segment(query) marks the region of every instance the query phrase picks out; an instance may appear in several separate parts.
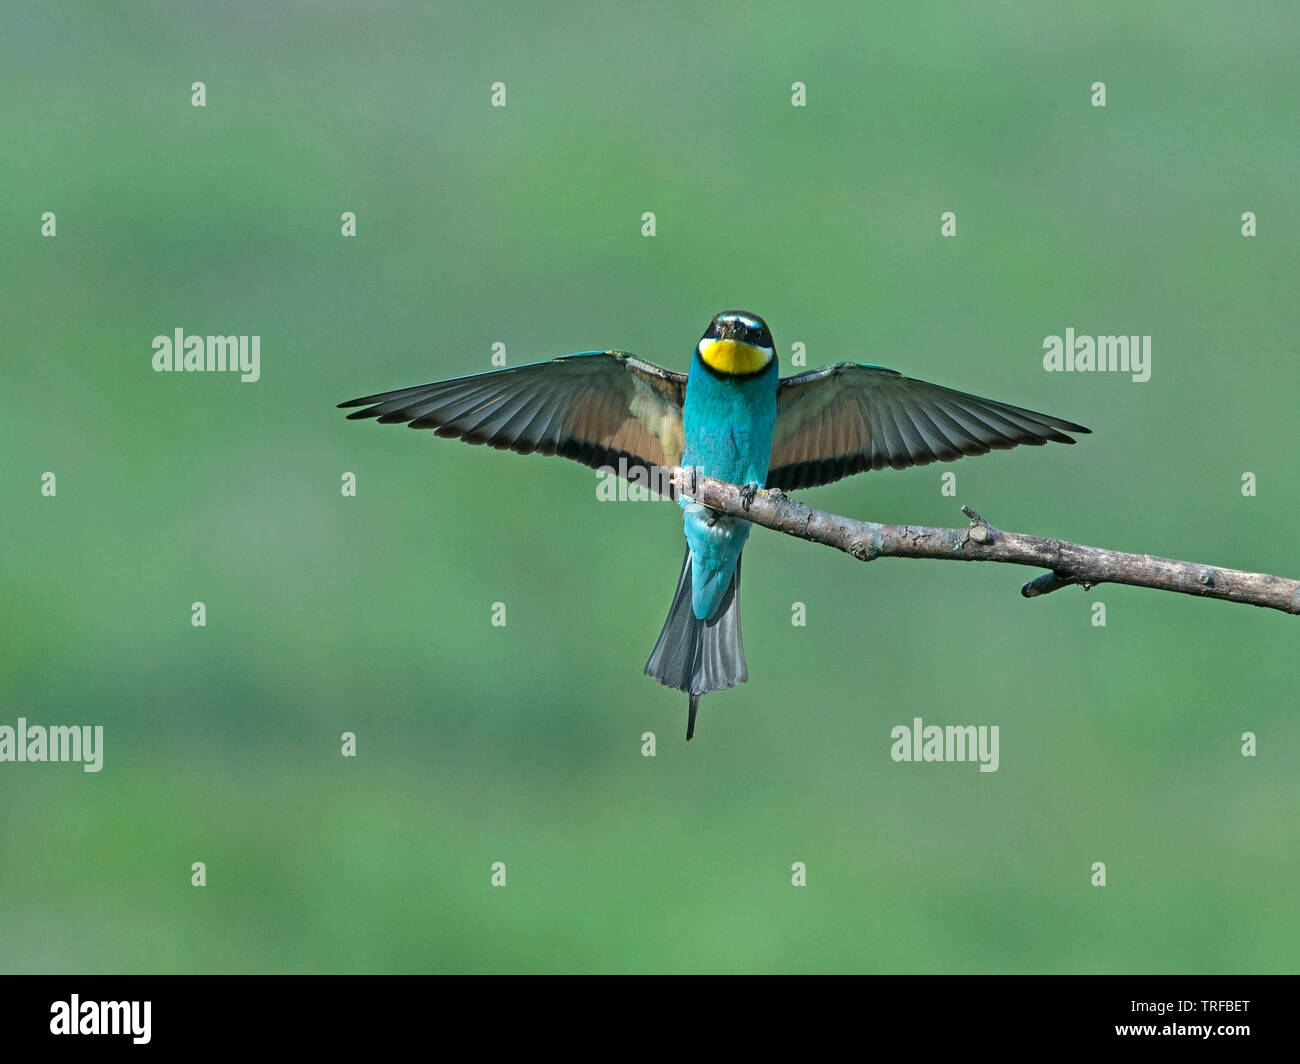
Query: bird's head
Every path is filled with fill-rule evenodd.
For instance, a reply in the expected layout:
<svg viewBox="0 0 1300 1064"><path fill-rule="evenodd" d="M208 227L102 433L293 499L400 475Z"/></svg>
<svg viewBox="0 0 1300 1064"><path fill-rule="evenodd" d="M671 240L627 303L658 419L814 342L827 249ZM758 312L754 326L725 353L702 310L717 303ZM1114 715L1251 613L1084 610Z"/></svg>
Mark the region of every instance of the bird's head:
<svg viewBox="0 0 1300 1064"><path fill-rule="evenodd" d="M773 341L767 325L760 316L745 311L731 310L716 314L697 346L700 358L709 367L719 373L738 376L752 375L765 369L775 357Z"/></svg>

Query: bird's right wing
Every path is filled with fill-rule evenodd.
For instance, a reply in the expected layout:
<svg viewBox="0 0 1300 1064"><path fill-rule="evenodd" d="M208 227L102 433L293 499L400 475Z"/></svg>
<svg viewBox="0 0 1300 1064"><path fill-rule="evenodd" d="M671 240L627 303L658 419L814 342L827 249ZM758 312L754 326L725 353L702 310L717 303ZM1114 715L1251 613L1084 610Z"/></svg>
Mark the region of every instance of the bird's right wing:
<svg viewBox="0 0 1300 1064"><path fill-rule="evenodd" d="M684 443L682 413L687 378L621 351L582 353L536 363L367 396L339 404L340 408L365 407L348 415L350 419L377 418L380 423L408 423L411 428L432 428L436 435L523 453L557 454L595 468L612 467L623 476L657 467L680 465Z"/></svg>

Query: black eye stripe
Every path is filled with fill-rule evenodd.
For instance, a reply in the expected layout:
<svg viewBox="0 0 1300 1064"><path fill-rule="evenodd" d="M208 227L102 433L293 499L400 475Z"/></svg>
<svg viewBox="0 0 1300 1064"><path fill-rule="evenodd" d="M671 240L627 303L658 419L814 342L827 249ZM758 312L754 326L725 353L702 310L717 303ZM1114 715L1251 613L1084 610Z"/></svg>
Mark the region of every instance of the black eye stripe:
<svg viewBox="0 0 1300 1064"><path fill-rule="evenodd" d="M732 310L722 312L715 316L704 336L707 339L715 339L728 338L741 340L761 348L773 348L773 343L770 333L763 319L750 312Z"/></svg>

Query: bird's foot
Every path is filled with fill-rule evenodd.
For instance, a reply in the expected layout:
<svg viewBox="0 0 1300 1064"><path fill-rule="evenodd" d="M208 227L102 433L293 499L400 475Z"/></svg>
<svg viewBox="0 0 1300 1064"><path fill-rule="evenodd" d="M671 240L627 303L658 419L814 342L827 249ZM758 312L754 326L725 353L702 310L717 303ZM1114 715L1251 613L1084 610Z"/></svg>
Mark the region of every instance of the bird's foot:
<svg viewBox="0 0 1300 1064"><path fill-rule="evenodd" d="M760 489L760 485L755 482L751 482L740 488L740 493L743 509L748 512L757 493Z"/></svg>

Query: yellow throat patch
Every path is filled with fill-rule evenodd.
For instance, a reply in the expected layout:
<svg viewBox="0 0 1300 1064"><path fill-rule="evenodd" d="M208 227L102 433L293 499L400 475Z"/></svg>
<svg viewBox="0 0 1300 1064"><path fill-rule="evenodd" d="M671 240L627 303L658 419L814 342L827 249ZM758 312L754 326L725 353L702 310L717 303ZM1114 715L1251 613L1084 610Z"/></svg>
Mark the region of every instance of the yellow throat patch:
<svg viewBox="0 0 1300 1064"><path fill-rule="evenodd" d="M701 340L699 347L699 353L702 360L711 368L718 372L733 375L746 375L754 373L764 368L772 358L772 351L752 345L743 341L731 339L713 340Z"/></svg>

